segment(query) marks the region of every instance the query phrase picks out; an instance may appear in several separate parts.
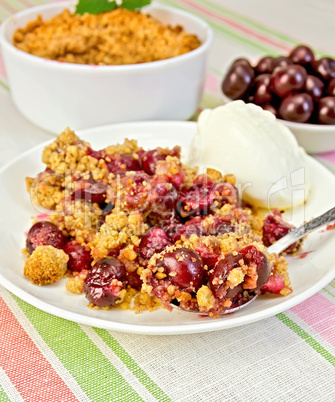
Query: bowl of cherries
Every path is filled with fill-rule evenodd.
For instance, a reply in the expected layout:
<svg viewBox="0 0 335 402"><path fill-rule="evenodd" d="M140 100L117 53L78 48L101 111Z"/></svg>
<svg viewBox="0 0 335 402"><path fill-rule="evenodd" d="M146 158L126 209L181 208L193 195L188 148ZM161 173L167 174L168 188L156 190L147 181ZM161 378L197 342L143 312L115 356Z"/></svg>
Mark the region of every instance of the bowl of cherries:
<svg viewBox="0 0 335 402"><path fill-rule="evenodd" d="M317 58L311 48L305 45L298 45L286 56L264 56L252 64L247 58L240 58L233 61L222 80L221 87L225 102L240 99L248 103L253 103L272 113L294 133L300 145L310 153L325 152L335 150L335 59L331 57L325 57Z"/></svg>

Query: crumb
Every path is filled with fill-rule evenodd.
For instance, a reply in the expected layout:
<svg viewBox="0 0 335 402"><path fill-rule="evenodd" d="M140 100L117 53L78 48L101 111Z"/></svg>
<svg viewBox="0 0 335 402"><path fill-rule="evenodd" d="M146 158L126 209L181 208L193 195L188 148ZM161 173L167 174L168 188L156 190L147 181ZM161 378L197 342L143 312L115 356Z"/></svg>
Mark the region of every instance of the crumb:
<svg viewBox="0 0 335 402"><path fill-rule="evenodd" d="M37 285L42 285L51 284L59 280L65 275L67 268L67 263L69 259L68 255L63 250L54 248L53 246L38 246L26 261L24 268L24 275L29 277L32 282Z"/></svg>

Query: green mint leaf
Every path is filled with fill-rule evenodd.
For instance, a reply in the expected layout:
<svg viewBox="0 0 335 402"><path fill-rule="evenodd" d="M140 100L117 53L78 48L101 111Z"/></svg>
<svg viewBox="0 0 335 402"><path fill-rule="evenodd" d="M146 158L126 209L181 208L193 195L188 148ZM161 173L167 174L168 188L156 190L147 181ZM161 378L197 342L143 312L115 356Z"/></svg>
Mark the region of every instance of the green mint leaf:
<svg viewBox="0 0 335 402"><path fill-rule="evenodd" d="M78 14L83 15L84 13L97 14L115 9L117 6L115 0L79 0L77 4L75 13Z"/></svg>
<svg viewBox="0 0 335 402"><path fill-rule="evenodd" d="M122 3L121 7L130 10L134 10L139 9L151 3L151 0L123 0Z"/></svg>

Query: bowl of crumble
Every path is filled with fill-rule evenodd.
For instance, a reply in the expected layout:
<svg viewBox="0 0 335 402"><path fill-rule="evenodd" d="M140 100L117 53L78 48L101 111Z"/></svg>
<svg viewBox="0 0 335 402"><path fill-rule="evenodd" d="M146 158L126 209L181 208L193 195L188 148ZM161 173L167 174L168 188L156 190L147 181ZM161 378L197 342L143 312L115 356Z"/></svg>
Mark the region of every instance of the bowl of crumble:
<svg viewBox="0 0 335 402"><path fill-rule="evenodd" d="M67 126L78 129L118 122L152 120L187 120L195 113L202 95L206 71L206 62L213 34L208 24L199 18L176 8L152 4L138 11L132 11L120 8L96 15L86 13L82 15L75 14L75 2L59 3L33 7L16 14L5 21L0 28L0 40L12 98L14 103L22 114L36 125L53 133L59 133Z"/></svg>

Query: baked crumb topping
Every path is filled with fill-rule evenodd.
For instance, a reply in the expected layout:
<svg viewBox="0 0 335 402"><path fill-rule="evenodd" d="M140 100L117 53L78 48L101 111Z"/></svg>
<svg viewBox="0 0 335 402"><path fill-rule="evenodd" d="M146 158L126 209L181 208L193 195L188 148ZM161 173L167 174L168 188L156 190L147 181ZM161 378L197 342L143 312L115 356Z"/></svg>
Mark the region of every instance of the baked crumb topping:
<svg viewBox="0 0 335 402"><path fill-rule="evenodd" d="M14 32L13 43L18 49L36 56L68 63L99 65L121 65L151 62L175 57L191 51L199 47L201 43L197 37L184 31L182 27L178 25L174 27L164 25L149 15L136 11L132 11L122 8L118 8L108 12L97 14L87 14L82 15L72 14L66 9L60 14L45 22L39 14L35 21L31 21L23 28L19 28Z"/></svg>

